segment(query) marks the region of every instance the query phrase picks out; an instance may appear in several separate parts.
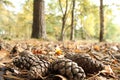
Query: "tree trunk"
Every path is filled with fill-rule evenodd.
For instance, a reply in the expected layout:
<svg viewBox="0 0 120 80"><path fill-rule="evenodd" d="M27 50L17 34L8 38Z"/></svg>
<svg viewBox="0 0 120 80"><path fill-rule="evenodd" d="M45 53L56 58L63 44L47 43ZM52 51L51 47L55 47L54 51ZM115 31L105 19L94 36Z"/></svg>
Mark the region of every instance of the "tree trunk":
<svg viewBox="0 0 120 80"><path fill-rule="evenodd" d="M63 41L64 37L64 31L66 20L66 14L64 14L62 20L62 29L61 30L60 41Z"/></svg>
<svg viewBox="0 0 120 80"><path fill-rule="evenodd" d="M34 0L33 7L33 20L32 33L31 37L34 38L40 38L45 39L46 37L46 28L45 19L44 6L45 8L44 4L44 0Z"/></svg>
<svg viewBox="0 0 120 80"><path fill-rule="evenodd" d="M103 0L100 0L100 32L99 41L101 42L105 40L103 39L104 37L104 15L103 4Z"/></svg>
<svg viewBox="0 0 120 80"><path fill-rule="evenodd" d="M63 10L61 3L61 0L59 0L59 4L62 12L63 13L62 22L62 26L61 30L60 39L58 40L63 41L64 39L64 30L66 22L67 17L66 17L68 9L68 0L66 0L66 8L64 13Z"/></svg>
<svg viewBox="0 0 120 80"><path fill-rule="evenodd" d="M73 6L72 8L72 12L71 25L71 29L70 40L74 40L74 14L75 4L75 0L72 0L73 5L71 6Z"/></svg>

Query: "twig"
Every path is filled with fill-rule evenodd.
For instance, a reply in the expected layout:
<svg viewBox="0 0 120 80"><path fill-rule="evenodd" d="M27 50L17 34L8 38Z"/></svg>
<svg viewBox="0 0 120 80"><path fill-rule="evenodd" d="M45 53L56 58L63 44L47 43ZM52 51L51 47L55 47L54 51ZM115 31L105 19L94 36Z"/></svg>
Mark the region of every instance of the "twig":
<svg viewBox="0 0 120 80"><path fill-rule="evenodd" d="M119 61L118 59L113 56L115 55L112 55L110 51L107 52L111 57L112 58L120 63L120 59Z"/></svg>
<svg viewBox="0 0 120 80"><path fill-rule="evenodd" d="M4 78L6 78L18 80L24 80L26 79L16 77L11 75L10 76L6 75L3 75Z"/></svg>
<svg viewBox="0 0 120 80"><path fill-rule="evenodd" d="M116 58L112 55L110 51L106 52L114 59L116 60Z"/></svg>
<svg viewBox="0 0 120 80"><path fill-rule="evenodd" d="M86 80L93 80L93 78L98 77L96 76L100 75L101 72L98 73L91 77Z"/></svg>

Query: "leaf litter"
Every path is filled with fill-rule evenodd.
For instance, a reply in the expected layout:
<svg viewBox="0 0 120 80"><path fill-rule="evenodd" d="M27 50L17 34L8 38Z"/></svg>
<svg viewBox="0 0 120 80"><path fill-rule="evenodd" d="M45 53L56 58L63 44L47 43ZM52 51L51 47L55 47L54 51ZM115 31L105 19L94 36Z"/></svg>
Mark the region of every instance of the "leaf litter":
<svg viewBox="0 0 120 80"><path fill-rule="evenodd" d="M45 41L33 40L22 40L18 41L0 41L0 55L0 80L8 79L13 80L27 80L27 71L21 70L17 68L11 63L12 59L14 59L14 56L18 55L21 51L28 50L32 52L34 54L39 54L49 56L54 56L55 58L59 58L64 57L64 55L68 53L83 54L88 54L93 58L101 62L106 65L105 69L93 74L89 74L86 76L86 80L120 80L120 43L110 43L106 42L100 43L91 43L87 42L73 41L57 42L59 41L54 42L50 41L49 42ZM55 76L59 77L60 80L67 80L64 76L57 74ZM11 57L11 53L13 49L16 45L17 48L17 51L13 51L14 55L13 53ZM56 79L52 79L50 80L54 80ZM48 76L46 79L49 78ZM50 61L52 61L51 59Z"/></svg>

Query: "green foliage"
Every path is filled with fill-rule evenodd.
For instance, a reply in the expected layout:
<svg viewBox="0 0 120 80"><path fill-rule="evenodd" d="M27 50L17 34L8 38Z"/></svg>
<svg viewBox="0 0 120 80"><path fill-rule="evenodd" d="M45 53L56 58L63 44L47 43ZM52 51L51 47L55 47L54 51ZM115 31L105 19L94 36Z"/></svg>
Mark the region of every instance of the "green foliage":
<svg viewBox="0 0 120 80"><path fill-rule="evenodd" d="M0 10L1 10L1 13L0 13L0 29L2 29L5 32L0 35L2 38L5 38L6 40L7 36L11 37L15 33L12 31L13 30L12 26L15 26L15 19L14 18L15 18L15 16L14 13L12 11L10 11L7 9L9 5L10 6L13 7L12 3L9 1L8 0L2 0L2 1L0 1ZM6 37L6 38L5 37Z"/></svg>
<svg viewBox="0 0 120 80"><path fill-rule="evenodd" d="M13 13L15 12L9 11L6 7L6 6L10 6L14 7L11 1L9 0L1 0L0 3L0 29L1 29L6 32L4 35L5 37L10 36L8 37L21 38L30 38L31 36L32 25L33 5L33 0L25 0L25 2L22 6L22 11L16 14ZM99 17L99 6L92 3L91 0L76 0L75 13L75 28L78 27L78 29L75 29L75 38L78 39L98 39L99 37L99 30L100 26ZM62 22L62 16L63 16L60 8L58 0L51 0L47 1L45 0L46 5L45 8L45 15L46 23L48 38L57 39L60 35L61 28ZM105 39L110 39L110 40L114 39L118 40L118 36L120 33L118 25L113 24L114 15L112 18L112 9L108 6L105 5L104 8L104 13L105 21L104 19L105 29ZM69 2L67 15L67 19L65 27L65 38L69 39L70 34L71 12L71 1L73 0L68 0ZM65 8L65 1L67 0L61 0L62 2L63 12Z"/></svg>
<svg viewBox="0 0 120 80"><path fill-rule="evenodd" d="M19 38L23 37L24 38L30 38L31 36L32 25L32 21L33 7L33 0L28 0L30 1L26 1L26 2L23 6L23 10L19 13L17 15L17 19L16 23L17 27L16 25L16 32L17 30L16 36ZM21 33L21 31L22 31L22 32Z"/></svg>
<svg viewBox="0 0 120 80"><path fill-rule="evenodd" d="M106 26L105 35L106 40L107 39L111 39L112 40L116 38L114 37L117 37L118 30L117 32L118 29L115 24L114 24L110 21L109 21Z"/></svg>
<svg viewBox="0 0 120 80"><path fill-rule="evenodd" d="M0 0L0 5L3 6L5 5L8 6L14 7L12 3L13 2L11 2L8 0Z"/></svg>

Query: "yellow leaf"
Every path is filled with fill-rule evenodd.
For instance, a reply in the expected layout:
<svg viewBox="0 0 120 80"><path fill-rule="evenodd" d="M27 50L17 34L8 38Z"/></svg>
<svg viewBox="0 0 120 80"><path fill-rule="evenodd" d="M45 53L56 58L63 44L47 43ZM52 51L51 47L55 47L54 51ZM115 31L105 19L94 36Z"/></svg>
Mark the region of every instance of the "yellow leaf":
<svg viewBox="0 0 120 80"><path fill-rule="evenodd" d="M62 53L62 51L59 46L56 46L55 51L56 56L57 55L61 55Z"/></svg>

